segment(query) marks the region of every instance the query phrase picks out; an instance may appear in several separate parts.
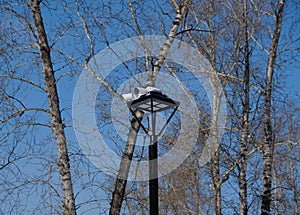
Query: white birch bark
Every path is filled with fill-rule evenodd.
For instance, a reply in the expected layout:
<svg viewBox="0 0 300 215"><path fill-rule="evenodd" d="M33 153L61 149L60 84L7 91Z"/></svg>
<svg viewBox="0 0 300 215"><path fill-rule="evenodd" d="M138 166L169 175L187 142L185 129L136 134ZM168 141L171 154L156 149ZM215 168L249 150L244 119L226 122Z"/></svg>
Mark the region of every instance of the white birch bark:
<svg viewBox="0 0 300 215"><path fill-rule="evenodd" d="M250 100L250 64L249 41L248 35L247 10L247 0L245 0L243 9L244 13L244 22L243 20L244 28L244 35L245 45L244 50L245 54L245 61L244 82L243 93L244 97L243 106L242 132L240 147L240 154L241 160L239 177L240 195L240 215L247 215L248 208L247 199L247 157L246 157L248 149L249 122Z"/></svg>
<svg viewBox="0 0 300 215"><path fill-rule="evenodd" d="M283 13L285 4L285 0L280 0L276 13L276 17L273 35L272 41L269 54L266 75L266 80L264 100L264 131L265 139L263 145L263 162L264 160L263 169L263 191L262 196L261 215L271 215L272 191L272 174L273 152L272 124L271 115L271 106L272 90L274 69L277 55L277 49L279 41L280 36L283 17Z"/></svg>
<svg viewBox="0 0 300 215"><path fill-rule="evenodd" d="M109 213L111 215L116 215L120 214L122 205L122 202L124 198L127 181L127 180L123 179L128 177L128 173L130 169L131 162L133 155L134 150L138 132L139 132L140 126L140 125L139 121L134 118L133 118L131 122L131 127L129 130L128 138L127 141L126 146L123 153L119 171L117 179L116 178L115 188L113 192L112 197L111 205ZM141 122L143 115L143 113L139 111L138 111L136 111L136 115Z"/></svg>
<svg viewBox="0 0 300 215"><path fill-rule="evenodd" d="M159 54L158 58L153 66L153 71L152 75L149 76L147 81L146 86L154 86L155 82L155 80L163 64L175 38L178 31L178 29L188 6L188 0L186 0L181 4L183 5L177 5L176 1L172 1L173 5L175 5L176 12L176 16L173 21L169 34Z"/></svg>
<svg viewBox="0 0 300 215"><path fill-rule="evenodd" d="M63 204L63 213L66 215L72 215L76 214L75 203L72 184L70 168L70 164L67 147L67 143L61 116L61 113L59 105L59 100L52 62L51 63L50 48L48 43L40 8L40 0L30 0L30 8L32 12L34 23L37 33L38 46L43 66L43 73L46 86L46 90L48 95L48 101L50 112L51 119L52 123L52 129L56 140L58 156L58 165L60 173L61 183L62 188L64 197Z"/></svg>

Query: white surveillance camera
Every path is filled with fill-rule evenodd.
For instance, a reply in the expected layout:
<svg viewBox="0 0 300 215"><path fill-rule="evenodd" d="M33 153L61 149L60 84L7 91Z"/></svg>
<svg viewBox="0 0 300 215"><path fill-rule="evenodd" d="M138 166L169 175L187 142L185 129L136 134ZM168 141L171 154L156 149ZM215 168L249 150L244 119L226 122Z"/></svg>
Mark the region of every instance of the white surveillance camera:
<svg viewBox="0 0 300 215"><path fill-rule="evenodd" d="M130 102L134 99L137 99L143 95L146 95L151 92L157 92L161 93L162 91L160 89L152 87L143 88L139 87L135 87L137 88L134 88L134 92L133 93L123 94L122 95L122 96L125 100L126 102Z"/></svg>
<svg viewBox="0 0 300 215"><path fill-rule="evenodd" d="M153 87L149 87L143 88L138 87L134 89L133 97L134 95L135 99L141 97L139 96L145 95L151 92L160 92L161 94L161 90L157 88Z"/></svg>
<svg viewBox="0 0 300 215"><path fill-rule="evenodd" d="M122 94L122 96L126 102L129 102L133 100L133 94L131 93L127 93L129 94Z"/></svg>

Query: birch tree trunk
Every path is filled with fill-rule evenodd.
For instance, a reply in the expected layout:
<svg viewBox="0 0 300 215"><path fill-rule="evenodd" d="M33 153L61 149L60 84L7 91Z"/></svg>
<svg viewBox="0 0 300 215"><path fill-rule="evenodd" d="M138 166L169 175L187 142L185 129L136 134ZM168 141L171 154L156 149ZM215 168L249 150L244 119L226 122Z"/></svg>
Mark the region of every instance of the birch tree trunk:
<svg viewBox="0 0 300 215"><path fill-rule="evenodd" d="M67 215L72 215L76 214L75 203L71 178L70 163L67 148L67 143L61 116L61 113L59 105L59 100L55 78L51 59L50 50L48 43L43 21L40 8L40 0L30 0L30 6L35 26L37 33L37 37L38 45L43 66L43 73L46 86L46 90L48 95L48 101L50 112L51 119L52 123L52 129L56 140L58 156L58 165L60 173L62 190L63 190L64 200L63 204L64 214Z"/></svg>
<svg viewBox="0 0 300 215"><path fill-rule="evenodd" d="M245 57L245 63L244 80L243 95L244 93L243 109L242 130L240 154L241 160L239 177L240 195L240 215L247 215L248 206L247 203L247 180L246 176L247 170L247 164L246 157L248 149L248 126L250 105L249 101L250 101L249 95L250 87L250 62L249 43L248 35L247 12L247 0L245 0L243 9L244 13L244 22L243 20L244 27L245 47L244 45Z"/></svg>
<svg viewBox="0 0 300 215"><path fill-rule="evenodd" d="M109 213L111 215L116 215L120 214L122 206L122 202L125 194L125 190L127 182L127 180L123 179L128 177L128 173L130 169L131 162L133 155L134 150L138 132L139 132L140 126L140 125L139 121L134 118L133 118L131 122L131 127L129 130L128 138L125 149L123 153L122 158L120 165L120 169L118 174L118 178L116 179L115 188L113 192L110 210ZM143 116L143 113L139 111L134 112L140 121L141 121Z"/></svg>
<svg viewBox="0 0 300 215"><path fill-rule="evenodd" d="M153 74L149 76L147 81L146 86L154 86L155 82L155 80L164 62L172 44L173 43L177 33L179 27L184 15L186 12L188 5L189 0L186 0L182 2L183 3L179 5L175 2L177 1L172 0L172 3L176 11L176 16L173 21L169 34L159 54L158 58L153 66Z"/></svg>
<svg viewBox="0 0 300 215"><path fill-rule="evenodd" d="M222 215L221 198L221 188L220 167L220 150L217 150L215 153L213 158L212 159L211 173L211 177L213 182L214 188L214 201L215 215Z"/></svg>
<svg viewBox="0 0 300 215"><path fill-rule="evenodd" d="M271 109L272 87L274 70L277 54L277 49L279 41L281 30L285 0L281 0L279 3L278 8L276 12L276 20L274 28L273 36L271 45L269 55L266 74L266 80L264 100L264 132L265 138L263 146L263 162L264 160L263 169L263 189L261 211L261 215L267 215L271 214L271 210L272 194L271 192L272 188L272 174L273 152L272 124L271 117Z"/></svg>

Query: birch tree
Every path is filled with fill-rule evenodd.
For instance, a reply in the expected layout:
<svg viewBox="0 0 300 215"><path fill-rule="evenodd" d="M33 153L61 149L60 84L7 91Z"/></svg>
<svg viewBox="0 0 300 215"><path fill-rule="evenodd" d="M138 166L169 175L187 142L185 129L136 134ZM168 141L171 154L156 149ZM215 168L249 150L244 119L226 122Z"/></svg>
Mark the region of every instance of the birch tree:
<svg viewBox="0 0 300 215"><path fill-rule="evenodd" d="M272 172L273 154L273 150L274 142L272 132L271 107L271 105L273 78L277 54L277 50L282 26L284 10L285 2L284 0L281 0L276 8L274 29L272 37L272 41L270 45L266 74L265 80L266 80L264 96L264 126L265 138L263 146L263 157L264 161L263 174L264 179L263 180L263 190L262 199L261 214L264 215L271 214L272 190Z"/></svg>
<svg viewBox="0 0 300 215"><path fill-rule="evenodd" d="M54 76L54 72L50 54L51 50L48 43L40 8L40 0L31 0L30 3L30 8L32 12L33 19L37 34L37 41L43 67L43 72L45 80L46 88L48 96L48 101L50 113L52 124L52 128L56 141L58 153L58 166L60 171L61 183L62 188L64 195L64 201L63 206L64 210L64 214L76 214L75 200L74 195L72 184L71 174L70 167L70 161L67 148L67 142L64 130L64 126L62 122L61 112L59 104L59 98L56 85L56 81Z"/></svg>

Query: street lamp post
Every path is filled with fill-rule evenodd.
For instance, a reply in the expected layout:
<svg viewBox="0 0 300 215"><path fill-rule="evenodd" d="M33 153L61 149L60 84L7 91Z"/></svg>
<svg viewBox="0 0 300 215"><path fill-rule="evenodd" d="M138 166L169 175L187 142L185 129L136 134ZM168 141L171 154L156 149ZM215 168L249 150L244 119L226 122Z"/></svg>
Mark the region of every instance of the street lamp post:
<svg viewBox="0 0 300 215"><path fill-rule="evenodd" d="M154 90L147 90L142 88L143 94L139 95L134 101L128 102L128 106L131 112L135 118L140 124L144 131L148 134L149 132L135 114L135 110L145 111L151 113L151 122L152 126L150 138L150 145L148 146L149 158L149 195L150 211L150 215L159 215L158 186L158 144L157 137L161 135L165 129L167 125L179 107L179 103L169 98L165 95L161 93L158 89ZM168 109L173 109L173 111L163 126L159 133L156 132L156 113L161 112Z"/></svg>

